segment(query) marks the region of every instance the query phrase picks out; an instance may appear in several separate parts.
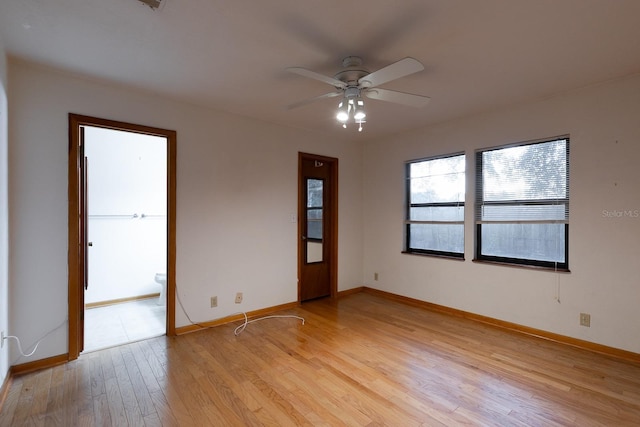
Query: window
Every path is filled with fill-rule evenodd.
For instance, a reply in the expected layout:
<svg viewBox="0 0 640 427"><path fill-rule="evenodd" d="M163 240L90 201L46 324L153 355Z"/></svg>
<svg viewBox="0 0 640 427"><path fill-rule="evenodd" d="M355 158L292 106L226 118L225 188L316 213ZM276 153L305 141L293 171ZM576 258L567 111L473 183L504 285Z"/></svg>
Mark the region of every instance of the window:
<svg viewBox="0 0 640 427"><path fill-rule="evenodd" d="M464 254L464 210L465 188L465 157L463 153L450 156L413 161L406 164L406 173L407 209L405 225L405 244L406 252L439 255L463 258Z"/></svg>
<svg viewBox="0 0 640 427"><path fill-rule="evenodd" d="M323 187L324 181L321 179L307 178L307 237L308 240L322 242L323 236Z"/></svg>
<svg viewBox="0 0 640 427"><path fill-rule="evenodd" d="M568 269L569 172L569 137L484 150L476 153L476 259L481 260L563 269Z"/></svg>

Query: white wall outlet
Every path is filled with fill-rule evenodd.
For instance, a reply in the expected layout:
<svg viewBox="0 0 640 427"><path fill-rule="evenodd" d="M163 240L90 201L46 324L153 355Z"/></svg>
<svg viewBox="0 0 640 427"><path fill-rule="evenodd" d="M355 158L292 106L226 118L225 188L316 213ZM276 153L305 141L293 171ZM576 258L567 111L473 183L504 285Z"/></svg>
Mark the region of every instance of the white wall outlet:
<svg viewBox="0 0 640 427"><path fill-rule="evenodd" d="M211 308L217 307L218 303L217 298L217 296L212 296L210 299L210 304Z"/></svg>
<svg viewBox="0 0 640 427"><path fill-rule="evenodd" d="M242 292L238 292L237 294L236 292L235 302L236 304L240 304L242 302L243 298L243 294Z"/></svg>
<svg viewBox="0 0 640 427"><path fill-rule="evenodd" d="M377 272L375 272L374 275L374 280L377 281L378 281L379 276Z"/></svg>
<svg viewBox="0 0 640 427"><path fill-rule="evenodd" d="M583 326L590 327L590 314L586 313L580 313L580 325Z"/></svg>

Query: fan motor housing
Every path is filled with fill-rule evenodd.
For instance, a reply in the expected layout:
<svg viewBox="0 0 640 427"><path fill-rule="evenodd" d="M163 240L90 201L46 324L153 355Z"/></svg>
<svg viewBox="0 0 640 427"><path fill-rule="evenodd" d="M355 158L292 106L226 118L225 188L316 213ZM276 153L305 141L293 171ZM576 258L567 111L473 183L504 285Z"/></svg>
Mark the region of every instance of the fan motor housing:
<svg viewBox="0 0 640 427"><path fill-rule="evenodd" d="M360 97L360 93L361 91L358 87L349 85L345 90L344 93L344 97L348 99L351 98L355 98Z"/></svg>
<svg viewBox="0 0 640 427"><path fill-rule="evenodd" d="M371 73L369 71L361 67L362 63L362 58L355 56L350 56L343 59L342 65L345 69L335 74L334 78L343 82L350 86L358 84L358 80L363 77Z"/></svg>
<svg viewBox="0 0 640 427"><path fill-rule="evenodd" d="M344 70L337 73L334 77L335 78L348 84L349 85L357 85L358 80L366 75L371 74L367 70L357 69L350 69L348 70Z"/></svg>

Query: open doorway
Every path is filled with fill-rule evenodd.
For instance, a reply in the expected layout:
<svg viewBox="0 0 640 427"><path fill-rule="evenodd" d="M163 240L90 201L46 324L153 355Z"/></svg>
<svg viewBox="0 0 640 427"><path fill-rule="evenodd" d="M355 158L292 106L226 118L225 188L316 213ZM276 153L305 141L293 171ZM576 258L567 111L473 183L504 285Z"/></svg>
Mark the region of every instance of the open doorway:
<svg viewBox="0 0 640 427"><path fill-rule="evenodd" d="M174 309L175 280L175 132L70 114L69 229L69 360L76 359L81 351L90 351L164 334L175 335Z"/></svg>
<svg viewBox="0 0 640 427"><path fill-rule="evenodd" d="M167 242L166 211L167 137L86 125L84 129L84 153L86 161L87 231L88 248L84 322L84 351L91 351L166 334L166 252Z"/></svg>

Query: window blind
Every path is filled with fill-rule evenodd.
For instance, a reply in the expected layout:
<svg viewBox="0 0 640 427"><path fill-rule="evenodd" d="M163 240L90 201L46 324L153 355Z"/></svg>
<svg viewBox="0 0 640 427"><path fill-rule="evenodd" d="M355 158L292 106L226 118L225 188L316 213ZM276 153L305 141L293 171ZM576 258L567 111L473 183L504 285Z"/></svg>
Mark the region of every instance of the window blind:
<svg viewBox="0 0 640 427"><path fill-rule="evenodd" d="M569 185L569 138L564 136L546 140L483 150L476 153L476 191L474 216L476 225L476 258L481 260L568 269Z"/></svg>
<svg viewBox="0 0 640 427"><path fill-rule="evenodd" d="M569 139L564 137L550 141L481 151L476 154L476 203L475 218L477 223L508 222L556 223L565 224L569 221Z"/></svg>

